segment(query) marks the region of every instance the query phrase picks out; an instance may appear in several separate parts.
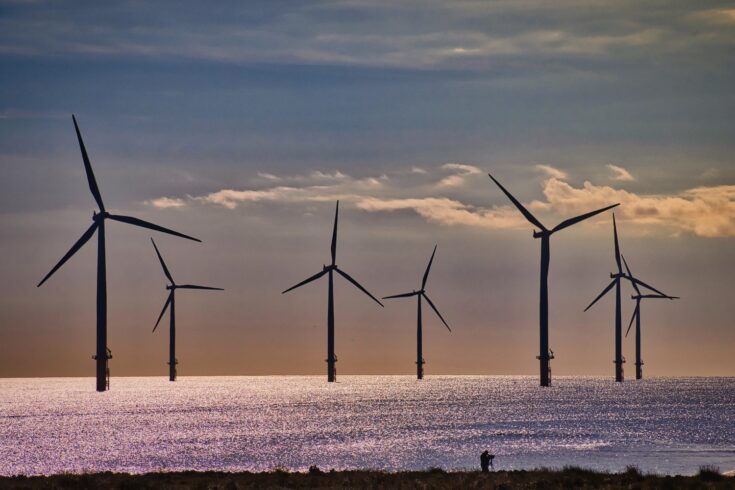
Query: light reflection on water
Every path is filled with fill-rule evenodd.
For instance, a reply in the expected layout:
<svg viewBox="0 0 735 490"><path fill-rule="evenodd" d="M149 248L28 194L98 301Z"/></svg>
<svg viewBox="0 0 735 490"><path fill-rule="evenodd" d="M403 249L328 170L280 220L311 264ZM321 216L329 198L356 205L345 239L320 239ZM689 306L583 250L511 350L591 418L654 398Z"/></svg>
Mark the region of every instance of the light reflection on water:
<svg viewBox="0 0 735 490"><path fill-rule="evenodd" d="M725 470L735 469L735 378L655 378L616 384L608 378L557 377L551 390L539 388L535 377L479 376L430 376L420 382L409 376L341 376L337 384L327 384L324 377L188 377L171 384L166 378L113 378L112 391L96 394L92 378L0 379L0 475L103 471L136 472L185 470L264 471L279 467L302 471L313 463L325 468L423 469L433 467L453 469L478 467L480 452L486 448L496 454L496 468L513 469L572 465L619 471L632 464L646 471L673 474L694 474L701 464L714 464Z"/></svg>

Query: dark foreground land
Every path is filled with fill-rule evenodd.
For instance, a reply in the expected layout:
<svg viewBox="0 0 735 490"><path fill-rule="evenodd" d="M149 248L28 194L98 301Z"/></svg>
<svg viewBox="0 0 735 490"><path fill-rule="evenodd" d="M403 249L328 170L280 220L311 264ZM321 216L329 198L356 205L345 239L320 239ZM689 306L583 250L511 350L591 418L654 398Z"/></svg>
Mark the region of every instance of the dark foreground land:
<svg viewBox="0 0 735 490"><path fill-rule="evenodd" d="M46 477L0 477L0 489L218 489L225 490L248 489L302 489L363 488L380 489L387 488L410 489L556 489L607 489L611 488L644 489L735 489L735 478L725 477L712 470L704 470L695 476L669 476L643 475L634 468L622 473L601 473L575 468L567 468L563 470L499 471L488 474L470 471L456 472L445 472L441 470L390 473L366 470L358 471L337 471L323 472L314 468L308 473L293 473L282 471L259 473L186 472L172 473L152 473L140 475L109 473L74 475L57 475Z"/></svg>

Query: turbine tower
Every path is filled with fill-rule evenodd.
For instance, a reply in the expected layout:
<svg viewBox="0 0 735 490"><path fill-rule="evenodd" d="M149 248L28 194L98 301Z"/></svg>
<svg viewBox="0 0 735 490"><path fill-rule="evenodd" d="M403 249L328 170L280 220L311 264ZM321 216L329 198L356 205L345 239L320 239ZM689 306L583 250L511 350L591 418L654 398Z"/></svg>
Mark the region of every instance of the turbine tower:
<svg viewBox="0 0 735 490"><path fill-rule="evenodd" d="M177 371L176 367L178 362L175 356L175 338L176 334L175 325L175 290L180 289L213 290L223 291L223 288L186 284L180 285L176 284L161 255L152 237L151 240L163 270L164 274L170 282L166 287L169 292L168 297L153 329L154 333L170 304L170 331L169 354L169 381L176 381Z"/></svg>
<svg viewBox="0 0 735 490"><path fill-rule="evenodd" d="M92 217L93 223L70 249L41 281L36 287L39 287L50 277L89 240L97 232L98 243L97 254L97 327L96 355L92 357L96 360L96 391L104 391L108 388L106 381L108 360L111 356L107 347L107 301L106 278L105 235L105 221L108 219L146 228L200 242L200 240L140 219L132 217L112 214L107 211L103 203L100 192L93 173L91 165L75 116L73 115L73 120L83 160L88 183L92 194L99 208L99 212L94 211Z"/></svg>
<svg viewBox="0 0 735 490"><path fill-rule="evenodd" d="M621 298L620 283L621 279L627 279L634 285L639 284L657 292L657 293L664 294L639 280L623 273L621 259L615 216L613 212L614 249L617 272L609 274L612 280L594 300L585 308L585 312L591 308L595 303L615 286L615 382L624 382L624 375L623 366L625 360L622 354L622 331L621 308Z"/></svg>
<svg viewBox="0 0 735 490"><path fill-rule="evenodd" d="M449 331L451 332L451 329L438 310L425 292L425 288L429 273L435 254L436 248L436 244L424 274L420 290L407 293L398 294L381 298L384 299L390 299L417 296L417 302L417 379L423 379L424 371L423 366L425 363L422 353L422 298L425 299Z"/></svg>
<svg viewBox="0 0 735 490"><path fill-rule="evenodd" d="M640 319L641 303L642 299L679 299L679 297L662 294L642 294L638 286L635 281L631 281L636 294L630 297L637 302L626 333L626 338L630 330L635 319L636 321L636 332L635 336L636 342L636 380L642 379L642 368L643 362L641 356L641 323ZM634 278L625 258L622 256L623 263L630 278Z"/></svg>
<svg viewBox="0 0 735 490"><path fill-rule="evenodd" d="M336 253L339 201L337 201L334 222L333 232L331 244L331 265L323 265L323 270L288 289L281 292L284 294L320 278L328 273L328 307L327 330L327 376L328 382L334 382L336 378L335 364L337 361L334 351L334 308L333 285L333 274L335 271L367 295L382 307L384 305L348 274L336 266Z"/></svg>
<svg viewBox="0 0 735 490"><path fill-rule="evenodd" d="M550 361L554 355L550 351L548 337L548 277L550 258L550 237L554 233L619 205L615 204L565 220L549 230L500 184L492 175L488 174L490 177L530 223L542 230L540 231L533 230L533 238L541 238L540 287L539 319L540 337L540 352L537 358L540 362L540 386L550 386L551 382Z"/></svg>

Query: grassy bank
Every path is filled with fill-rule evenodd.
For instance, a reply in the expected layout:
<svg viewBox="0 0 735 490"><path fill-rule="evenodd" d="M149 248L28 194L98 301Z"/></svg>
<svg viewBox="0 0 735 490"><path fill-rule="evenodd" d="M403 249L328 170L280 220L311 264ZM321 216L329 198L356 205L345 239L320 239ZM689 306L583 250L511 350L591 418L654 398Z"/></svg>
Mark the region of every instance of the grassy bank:
<svg viewBox="0 0 735 490"><path fill-rule="evenodd" d="M338 488L461 489L506 489L519 488L534 489L555 488L576 489L580 488L679 489L698 489L702 488L735 489L735 478L724 477L715 471L704 469L695 476L670 476L644 475L634 469L621 473L603 473L574 468L567 468L563 470L499 471L488 474L477 472L445 472L441 470L390 473L367 470L322 472L314 469L309 473L293 473L282 471L255 473L187 472L169 473L152 473L140 475L109 473L74 475L57 475L46 477L0 477L0 489L67 489L71 488L138 489L219 489L223 490L277 488L308 488L321 489Z"/></svg>

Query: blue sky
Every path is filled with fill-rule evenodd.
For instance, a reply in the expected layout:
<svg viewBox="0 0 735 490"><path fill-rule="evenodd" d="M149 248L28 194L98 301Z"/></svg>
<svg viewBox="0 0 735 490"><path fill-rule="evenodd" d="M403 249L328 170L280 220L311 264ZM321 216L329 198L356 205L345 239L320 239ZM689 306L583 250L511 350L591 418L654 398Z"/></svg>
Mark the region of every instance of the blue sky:
<svg viewBox="0 0 735 490"><path fill-rule="evenodd" d="M277 293L326 261L333 200L344 201L344 266L380 295L402 290L417 280L434 243L439 243L434 298L456 331L448 339L438 328L426 344L436 372L535 372L538 246L530 229L485 175L489 170L551 225L570 215L617 201L624 251L652 283L684 298L678 303L650 306L651 340L651 370L660 374L735 374L735 366L724 347L732 344L733 237L735 233L735 166L733 160L735 9L722 2L324 2L223 3L214 8L195 3L0 2L0 212L3 285L0 375L88 374L93 340L93 246L68 263L48 287L33 287L87 226L93 203L87 189L69 114L76 113L106 202L118 209L206 238L201 248L161 237L161 250L195 276L228 288L228 295L193 297L182 314L192 333L179 336L192 373L322 372L324 296L318 286L285 299ZM561 374L608 374L612 359L611 304L582 315L581 310L605 281L611 263L610 216L585 224L552 244L552 342ZM111 336L122 373L154 374L165 352L163 335L150 338L148 324L154 320L165 297L147 233L116 228L110 238ZM338 346L343 372L412 372L413 309L399 304L378 312L346 289L338 310Z"/></svg>

